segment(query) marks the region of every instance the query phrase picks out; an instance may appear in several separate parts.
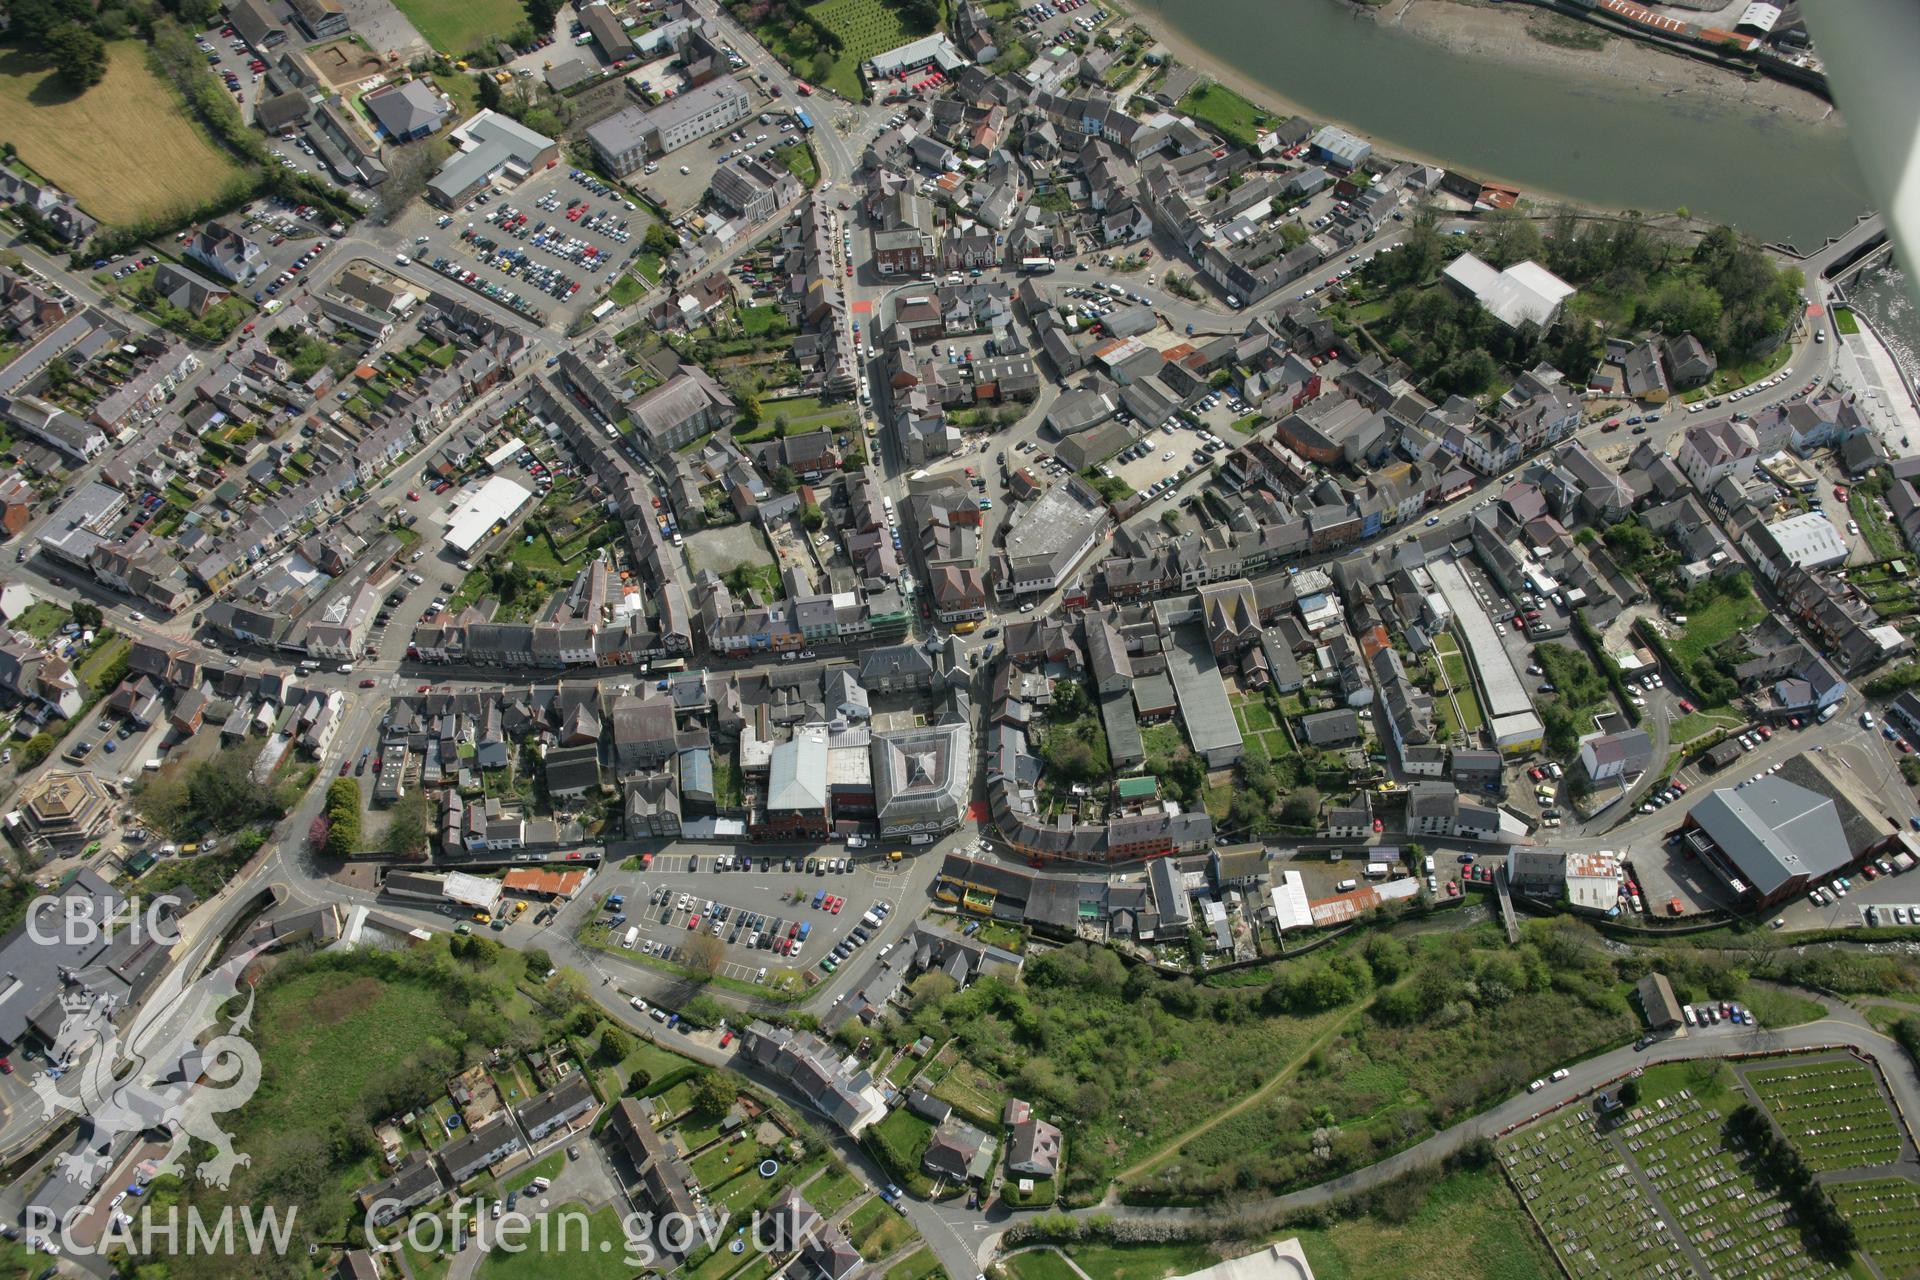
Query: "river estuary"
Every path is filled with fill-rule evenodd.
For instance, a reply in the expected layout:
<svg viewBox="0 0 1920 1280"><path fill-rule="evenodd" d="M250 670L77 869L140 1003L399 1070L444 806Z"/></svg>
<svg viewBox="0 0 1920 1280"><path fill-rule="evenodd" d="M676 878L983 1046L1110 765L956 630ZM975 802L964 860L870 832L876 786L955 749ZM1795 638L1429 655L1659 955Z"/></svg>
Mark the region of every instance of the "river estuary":
<svg viewBox="0 0 1920 1280"><path fill-rule="evenodd" d="M1139 0L1141 7L1197 47L1313 117L1341 122L1379 141L1489 179L1503 179L1531 192L1604 208L1679 209L1738 225L1766 240L1791 242L1806 251L1846 228L1869 199L1840 125L1815 123L1699 92L1672 95L1603 75L1586 77L1506 59L1459 54L1331 0Z"/></svg>

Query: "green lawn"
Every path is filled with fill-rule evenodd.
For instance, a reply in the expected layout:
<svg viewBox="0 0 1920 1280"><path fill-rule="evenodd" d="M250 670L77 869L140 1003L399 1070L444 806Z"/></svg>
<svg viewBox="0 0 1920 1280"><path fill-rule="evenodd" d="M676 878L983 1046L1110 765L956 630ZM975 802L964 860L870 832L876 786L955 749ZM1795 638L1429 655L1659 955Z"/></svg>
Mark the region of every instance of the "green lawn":
<svg viewBox="0 0 1920 1280"><path fill-rule="evenodd" d="M608 297L618 306L626 306L636 301L646 293L648 286L646 282L629 273L620 277L610 291Z"/></svg>
<svg viewBox="0 0 1920 1280"><path fill-rule="evenodd" d="M1258 141L1257 125L1270 122L1272 117L1245 98L1231 90L1217 84L1204 82L1181 99L1177 110L1190 116L1232 141L1250 147Z"/></svg>
<svg viewBox="0 0 1920 1280"><path fill-rule="evenodd" d="M479 89L475 76L454 71L444 75L436 74L431 77L435 85L450 97L454 105L455 120L465 120L479 109Z"/></svg>
<svg viewBox="0 0 1920 1280"><path fill-rule="evenodd" d="M13 629L25 631L43 643L72 617L62 606L49 601L38 601L14 618L10 625Z"/></svg>
<svg viewBox="0 0 1920 1280"><path fill-rule="evenodd" d="M1858 320L1851 308L1841 307L1835 307L1832 313L1835 329L1842 335L1850 335L1857 334L1861 331Z"/></svg>
<svg viewBox="0 0 1920 1280"><path fill-rule="evenodd" d="M642 251L634 260L634 270L650 282L657 282L660 278L662 263L660 255L647 251Z"/></svg>
<svg viewBox="0 0 1920 1280"><path fill-rule="evenodd" d="M1161 1280L1165 1277L1184 1274L1207 1267L1217 1260L1208 1245L1192 1242L1177 1242L1165 1244L1132 1246L1093 1245L1073 1245L1067 1250L1072 1259L1093 1280ZM1051 1280L1051 1276L1040 1276L1034 1280ZM1027 1272L1022 1269L1023 1280L1027 1280Z"/></svg>
<svg viewBox="0 0 1920 1280"><path fill-rule="evenodd" d="M1721 595L1704 608L1690 613L1687 625L1669 637L1669 644L1677 658L1690 668L1710 649L1765 616L1766 610L1756 597L1749 593L1737 598Z"/></svg>
<svg viewBox="0 0 1920 1280"><path fill-rule="evenodd" d="M776 156L804 187L812 188L819 179L818 165L810 143L802 141L799 145L777 148Z"/></svg>
<svg viewBox="0 0 1920 1280"><path fill-rule="evenodd" d="M476 49L492 39L503 38L526 19L525 9L513 0L395 0L396 6L435 49L450 56L457 56Z"/></svg>
<svg viewBox="0 0 1920 1280"><path fill-rule="evenodd" d="M892 1254L916 1237L914 1228L888 1204L876 1196L851 1215L845 1225L849 1239L869 1262Z"/></svg>
<svg viewBox="0 0 1920 1280"><path fill-rule="evenodd" d="M842 1207L852 1202L862 1191L862 1184L850 1171L830 1167L802 1189L804 1195L817 1211L829 1218Z"/></svg>
<svg viewBox="0 0 1920 1280"><path fill-rule="evenodd" d="M943 1275L940 1265L930 1249L923 1246L889 1269L884 1280L927 1280L931 1277Z"/></svg>
<svg viewBox="0 0 1920 1280"><path fill-rule="evenodd" d="M1875 559L1883 560L1902 555L1903 549L1900 536L1892 527L1884 515L1878 502L1871 494L1856 488L1849 492L1848 506L1851 516L1858 524L1863 538Z"/></svg>
<svg viewBox="0 0 1920 1280"><path fill-rule="evenodd" d="M500 1247L487 1254L474 1274L481 1280L628 1280L643 1263L638 1253L628 1258L625 1228L619 1211L611 1205L589 1213L576 1202L547 1211L550 1215L584 1215L585 1225L563 1218L548 1227L553 1247L541 1248L538 1224L525 1236L525 1249L511 1253Z"/></svg>
<svg viewBox="0 0 1920 1280"><path fill-rule="evenodd" d="M1051 1246L1029 1252L1021 1253L1007 1259L1005 1265L1018 1280L1078 1280L1078 1274Z"/></svg>
<svg viewBox="0 0 1920 1280"><path fill-rule="evenodd" d="M110 690L101 687L102 678L131 650L132 642L128 637L113 632L97 639L95 644L79 664L77 674L82 683L95 694L104 694Z"/></svg>
<svg viewBox="0 0 1920 1280"><path fill-rule="evenodd" d="M1670 724L1670 742L1677 745L1686 743L1710 733L1717 729L1734 727L1744 722L1744 718L1734 712L1723 711L1696 711L1682 716Z"/></svg>

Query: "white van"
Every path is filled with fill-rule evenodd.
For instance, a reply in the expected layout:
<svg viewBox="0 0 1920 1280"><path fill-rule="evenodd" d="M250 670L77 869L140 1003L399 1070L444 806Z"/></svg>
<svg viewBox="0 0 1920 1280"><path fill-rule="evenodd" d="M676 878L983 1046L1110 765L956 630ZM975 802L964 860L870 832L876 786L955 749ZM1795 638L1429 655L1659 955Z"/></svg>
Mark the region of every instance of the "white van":
<svg viewBox="0 0 1920 1280"><path fill-rule="evenodd" d="M1341 893L1353 891L1358 888L1358 881L1350 878L1341 881L1336 884L1336 891Z"/></svg>

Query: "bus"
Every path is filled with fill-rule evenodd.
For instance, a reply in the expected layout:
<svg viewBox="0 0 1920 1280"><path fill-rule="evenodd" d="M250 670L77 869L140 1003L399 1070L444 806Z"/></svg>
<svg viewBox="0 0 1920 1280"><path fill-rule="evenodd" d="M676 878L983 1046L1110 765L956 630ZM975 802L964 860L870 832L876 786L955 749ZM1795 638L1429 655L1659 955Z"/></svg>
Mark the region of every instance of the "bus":
<svg viewBox="0 0 1920 1280"><path fill-rule="evenodd" d="M810 85L803 81L796 81L795 87L797 92L802 96L811 96L814 91Z"/></svg>
<svg viewBox="0 0 1920 1280"><path fill-rule="evenodd" d="M793 114L796 122L802 131L812 131L815 127L814 121L808 112L801 110L795 110Z"/></svg>
<svg viewBox="0 0 1920 1280"><path fill-rule="evenodd" d="M1050 257L1031 257L1022 259L1021 271L1026 274L1042 274L1049 273L1055 270L1055 263Z"/></svg>
<svg viewBox="0 0 1920 1280"><path fill-rule="evenodd" d="M592 319L598 321L614 310L615 302L610 298L603 301L594 308L590 314Z"/></svg>

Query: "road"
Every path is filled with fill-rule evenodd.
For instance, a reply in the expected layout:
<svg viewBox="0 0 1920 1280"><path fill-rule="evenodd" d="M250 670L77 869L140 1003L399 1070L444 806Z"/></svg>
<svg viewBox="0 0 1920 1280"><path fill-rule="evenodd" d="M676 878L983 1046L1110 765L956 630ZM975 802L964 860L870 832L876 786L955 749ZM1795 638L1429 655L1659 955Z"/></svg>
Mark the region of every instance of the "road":
<svg viewBox="0 0 1920 1280"><path fill-rule="evenodd" d="M1308 1208L1438 1159L1553 1105L1575 1101L1636 1066L1681 1058L1844 1043L1878 1055L1907 1113L1920 1116L1920 1083L1902 1052L1850 1009L1830 1004L1827 1017L1802 1027L1734 1033L1729 1029L1664 1039L1644 1052L1621 1048L1574 1066L1570 1078L1533 1095L1521 1095L1368 1169L1252 1207L1256 1210ZM406 665L390 645L351 677L323 672L310 682L343 692L346 714L314 786L253 863L221 896L194 913L170 970L147 1008L162 1009L203 970L215 940L227 932L264 888L296 903L371 907L445 928L446 917L384 902L328 878L300 846L303 833L321 807L333 766L367 740ZM610 1016L650 1039L659 1030L630 1007L632 995L671 998L688 984L660 970L580 946L574 935L594 904L583 896L545 925L513 925L503 935L512 945L544 947L557 961L592 977L591 995ZM806 104L821 124L811 136L824 185L851 182L865 141L893 109L843 103L827 94L800 99L794 78L723 10L704 5L756 76L781 87L791 105ZM1173 246L1156 243L1154 266L1134 273L1072 269L1097 253L1064 260L1067 269L1044 283L1051 292L1099 278L1145 295L1179 332L1239 333L1254 316L1287 306L1317 288L1319 279L1302 279L1245 310L1175 297L1159 282ZM906 1213L956 1280L973 1275L1004 1227L1024 1214L911 1202ZM349 261L363 257L426 288L439 289L518 328L525 323L478 295L468 295L418 263L400 268L392 259L405 240L363 223L318 263L302 290L325 283ZM1851 713L1796 735L1779 734L1740 769L1760 769L1813 748L1831 749L1854 769L1878 768L1886 754L1872 733L1859 729ZM189 642L189 619L133 621L139 602L113 596L94 582L56 587L53 567L33 561L19 567L39 595L67 603L83 596L103 603L115 627L137 637L172 644ZM867 236L855 230L847 314L864 316L863 329L885 317L895 293L928 286L880 279L869 262ZM891 896L902 905L920 900L945 853L973 838L965 829L914 853ZM1797 374L1789 383L1740 404L1748 413L1785 400L1807 380L1825 380L1832 366L1833 348L1804 342L1791 357ZM1658 838L1679 816L1663 812L1630 817L1602 835L1571 838L1568 848L1629 845ZM865 958L824 980L801 1007L826 1015L871 972ZM1058 389L1050 384L1014 427L991 437L994 450L1038 438L1040 424ZM15 1106L0 1126L0 1150L14 1149L41 1129L37 1109ZM103 302L91 284L29 248L20 249L29 262L88 303ZM1808 260L1809 289L1824 301L1822 270L1872 230L1864 225ZM906 495L906 472L882 432L877 452L886 491L899 503ZM713 1065L738 1065L708 1040L667 1034L671 1048ZM1674 408L1646 436L1667 449L1681 430L1711 418ZM381 485L397 493L413 485L439 440L421 447ZM1201 1210L1152 1210L1109 1204L1098 1211L1127 1219L1189 1219L1207 1216ZM1499 482L1489 476L1475 491L1436 511L1442 523L1457 522ZM502 673L451 673L435 667L427 677L438 685L499 684ZM915 912L895 911L868 949L869 956L907 932ZM835 1146L871 1182L885 1179L855 1144L836 1137ZM716 997L745 1014L782 1008L732 991L714 990ZM1592 446L1629 442L1595 420L1575 434ZM536 337L533 370L560 344L557 320ZM1404 228L1393 223L1362 251L1369 255L1404 238ZM756 1084L791 1098L782 1082L755 1076ZM1668 710L1655 709L1656 736L1664 743ZM708 267L724 270L755 236ZM998 502L989 522L988 539L1011 503ZM443 439L485 406L483 402L447 427ZM995 604L996 619L1014 614L1017 605ZM657 289L634 305L647 307L666 294ZM997 493L998 469L980 466ZM74 474L75 483L98 473L91 465ZM358 689L362 676L377 680L373 690ZM969 465L957 456L936 469Z"/></svg>

